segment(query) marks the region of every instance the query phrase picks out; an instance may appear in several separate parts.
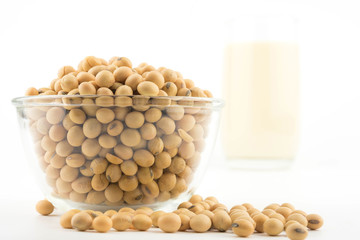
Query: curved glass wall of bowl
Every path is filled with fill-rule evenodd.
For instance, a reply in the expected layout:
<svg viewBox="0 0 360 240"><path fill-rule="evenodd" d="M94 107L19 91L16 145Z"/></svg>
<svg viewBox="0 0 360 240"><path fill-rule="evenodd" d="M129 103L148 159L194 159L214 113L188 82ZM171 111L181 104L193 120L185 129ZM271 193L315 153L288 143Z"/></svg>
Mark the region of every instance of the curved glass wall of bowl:
<svg viewBox="0 0 360 240"><path fill-rule="evenodd" d="M172 209L181 202L188 200L199 185L211 157L219 126L220 111L224 104L222 100L210 98L182 97L109 96L87 95L62 96L55 95L51 96L36 96L15 98L12 102L17 109L19 124L24 146L31 168L44 195L59 209L64 211L72 208L101 210L118 209L126 206L136 208L142 206L166 210Z"/></svg>

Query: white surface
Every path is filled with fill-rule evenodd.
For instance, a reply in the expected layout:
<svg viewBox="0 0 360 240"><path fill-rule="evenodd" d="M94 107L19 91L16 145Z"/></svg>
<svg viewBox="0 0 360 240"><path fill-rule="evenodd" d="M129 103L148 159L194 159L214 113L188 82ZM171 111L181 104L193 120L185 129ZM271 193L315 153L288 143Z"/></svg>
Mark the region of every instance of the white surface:
<svg viewBox="0 0 360 240"><path fill-rule="evenodd" d="M358 205L360 201L359 191L354 189L354 183L360 182L360 178L356 170L345 171L340 169L324 167L319 171L315 171L302 168L295 163L294 168L289 170L273 172L265 171L249 171L229 170L221 167L209 169L198 193L204 196L213 195L228 206L249 202L260 209L273 202L289 202L308 213L317 213L324 217L325 224L319 231L310 231L308 239L353 239L358 233L357 227L358 223L357 218L360 213ZM210 232L201 234L190 232L182 232L174 234L165 234L158 229L152 228L146 232L139 232L131 230L123 232L117 232L113 230L105 234L100 234L93 231L83 232L62 229L59 223L59 215L55 212L54 216L41 216L33 209L36 203L42 196L37 192L25 197L18 192L11 196L2 196L0 225L3 230L0 234L2 239L64 239L73 240L81 238L85 239L170 239L224 239L234 239L235 235L230 231L226 233ZM258 234L251 235L250 239L270 239L266 234ZM277 239L286 239L284 231Z"/></svg>

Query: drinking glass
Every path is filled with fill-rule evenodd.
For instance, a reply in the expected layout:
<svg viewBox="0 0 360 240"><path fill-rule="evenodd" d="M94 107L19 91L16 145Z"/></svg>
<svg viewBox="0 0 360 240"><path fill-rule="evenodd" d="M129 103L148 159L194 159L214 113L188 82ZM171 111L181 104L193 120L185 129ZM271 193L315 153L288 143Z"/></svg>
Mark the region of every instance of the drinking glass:
<svg viewBox="0 0 360 240"><path fill-rule="evenodd" d="M243 168L276 168L290 166L296 154L298 143L299 115L299 47L296 40L296 18L281 16L269 16L265 17L253 16L248 16L233 20L228 24L229 34L225 48L223 92L226 103L225 108L225 116L223 130L224 147L228 163L232 166Z"/></svg>

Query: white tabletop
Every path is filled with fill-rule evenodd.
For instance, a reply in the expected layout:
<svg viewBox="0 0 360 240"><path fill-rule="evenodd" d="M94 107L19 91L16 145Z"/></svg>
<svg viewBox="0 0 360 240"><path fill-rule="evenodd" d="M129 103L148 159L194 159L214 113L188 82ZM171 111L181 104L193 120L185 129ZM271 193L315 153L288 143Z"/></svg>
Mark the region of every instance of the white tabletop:
<svg viewBox="0 0 360 240"><path fill-rule="evenodd" d="M222 202L229 206L249 202L259 209L273 202L291 202L298 208L310 213L317 213L323 216L325 223L319 231L310 231L307 239L354 239L354 236L358 236L358 223L357 218L360 214L359 205L360 201L358 184L360 179L356 169L343 169L332 166L313 169L304 169L297 165L290 169L279 171L257 171L231 170L213 164L206 174L199 189L198 193L204 196L214 195ZM69 240L82 238L91 239L138 239L142 238L151 239L185 239L232 239L236 236L230 231L225 233L211 232L201 234L192 232L179 232L171 235L163 233L158 229L152 228L145 232L140 232L131 230L123 232L110 231L106 234L102 234L91 231L85 232L78 232L74 230L63 229L59 224L59 213L55 212L50 216L41 216L34 210L36 202L43 197L35 186L28 186L26 196L16 191L6 194L1 194L0 239L65 239ZM266 235L256 233L249 238L253 239L270 239ZM284 232L275 239L287 239Z"/></svg>

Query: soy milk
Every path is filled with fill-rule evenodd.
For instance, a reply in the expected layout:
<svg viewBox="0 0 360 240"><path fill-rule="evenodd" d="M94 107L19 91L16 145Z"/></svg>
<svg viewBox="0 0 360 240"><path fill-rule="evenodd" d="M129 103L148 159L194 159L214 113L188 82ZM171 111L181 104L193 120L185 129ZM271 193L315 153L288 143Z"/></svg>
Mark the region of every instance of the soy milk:
<svg viewBox="0 0 360 240"><path fill-rule="evenodd" d="M295 156L298 138L298 118L299 78L298 47L296 43L286 42L244 42L227 44L225 51L225 68L224 97L226 102L224 128L224 146L228 158L249 159L291 159Z"/></svg>

